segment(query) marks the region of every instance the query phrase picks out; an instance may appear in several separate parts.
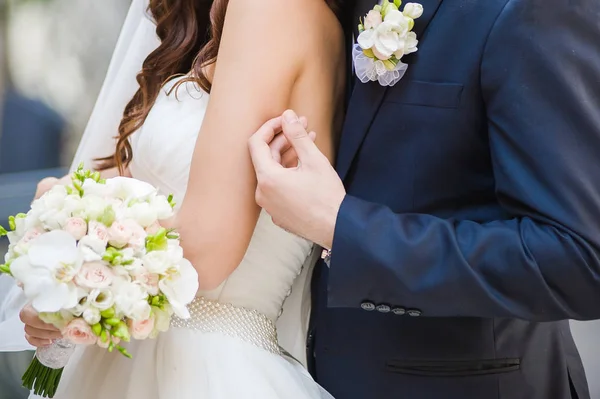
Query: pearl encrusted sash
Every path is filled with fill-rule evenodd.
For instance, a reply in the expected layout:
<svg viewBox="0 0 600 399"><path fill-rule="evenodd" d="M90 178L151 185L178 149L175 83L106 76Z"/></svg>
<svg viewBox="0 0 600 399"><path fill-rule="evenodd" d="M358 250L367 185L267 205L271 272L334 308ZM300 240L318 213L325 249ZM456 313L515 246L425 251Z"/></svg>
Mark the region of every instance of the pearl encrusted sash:
<svg viewBox="0 0 600 399"><path fill-rule="evenodd" d="M186 328L205 333L219 333L242 340L275 354L281 354L277 338L276 328L274 322L258 311L221 303L198 296L188 307L191 317L187 319L181 319L175 316L171 319L171 327L180 328Z"/></svg>

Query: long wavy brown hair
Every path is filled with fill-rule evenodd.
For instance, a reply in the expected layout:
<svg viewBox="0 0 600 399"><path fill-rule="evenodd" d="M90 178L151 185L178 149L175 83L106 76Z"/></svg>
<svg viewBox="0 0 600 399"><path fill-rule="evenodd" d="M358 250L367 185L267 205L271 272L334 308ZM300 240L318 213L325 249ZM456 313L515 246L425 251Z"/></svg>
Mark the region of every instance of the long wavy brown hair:
<svg viewBox="0 0 600 399"><path fill-rule="evenodd" d="M194 81L208 93L211 88L211 83L205 72L207 66L215 62L218 54L224 23L228 0L150 0L148 9L156 23L156 32L160 40L160 45L143 61L142 70L137 74L138 90L126 106L118 130L116 149L114 155L97 159L99 170L115 167L122 173L132 160L132 151L129 138L144 122L158 95L165 82L177 75L190 74L179 82ZM338 13L340 0L324 0L334 12Z"/></svg>

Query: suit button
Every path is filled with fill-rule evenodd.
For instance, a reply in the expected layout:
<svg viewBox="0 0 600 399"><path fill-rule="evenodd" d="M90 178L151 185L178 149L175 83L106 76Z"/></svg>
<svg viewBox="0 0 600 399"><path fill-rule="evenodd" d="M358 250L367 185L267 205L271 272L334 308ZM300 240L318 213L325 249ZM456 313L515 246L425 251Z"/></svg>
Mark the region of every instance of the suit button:
<svg viewBox="0 0 600 399"><path fill-rule="evenodd" d="M407 310L407 312L408 315L413 317L417 317L421 315L421 311L420 311L416 309L411 309Z"/></svg>
<svg viewBox="0 0 600 399"><path fill-rule="evenodd" d="M361 303L361 308L366 311L371 311L375 310L375 307L374 303L367 301L363 301L365 302Z"/></svg>
<svg viewBox="0 0 600 399"><path fill-rule="evenodd" d="M390 306L383 304L381 304L376 307L377 312L386 313L390 312L391 309Z"/></svg>
<svg viewBox="0 0 600 399"><path fill-rule="evenodd" d="M398 315L404 315L406 314L406 310L404 308L400 307L395 307L391 310L393 314Z"/></svg>

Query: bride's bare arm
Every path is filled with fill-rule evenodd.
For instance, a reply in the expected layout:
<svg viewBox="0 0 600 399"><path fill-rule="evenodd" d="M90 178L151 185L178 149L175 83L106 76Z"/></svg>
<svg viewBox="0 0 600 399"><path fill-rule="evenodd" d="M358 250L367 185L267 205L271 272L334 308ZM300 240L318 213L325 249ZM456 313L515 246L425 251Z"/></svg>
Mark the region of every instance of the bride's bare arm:
<svg viewBox="0 0 600 399"><path fill-rule="evenodd" d="M300 39L310 27L313 9L304 6L302 2L283 2L279 0L244 1L230 0L228 8L217 62L215 67L210 101L194 152L187 193L174 223L180 233L185 255L198 270L201 289L216 288L240 263L247 249L259 215L259 209L255 202L256 179L247 148L247 140L258 127L290 106L296 80L301 76L304 57L309 53Z"/></svg>

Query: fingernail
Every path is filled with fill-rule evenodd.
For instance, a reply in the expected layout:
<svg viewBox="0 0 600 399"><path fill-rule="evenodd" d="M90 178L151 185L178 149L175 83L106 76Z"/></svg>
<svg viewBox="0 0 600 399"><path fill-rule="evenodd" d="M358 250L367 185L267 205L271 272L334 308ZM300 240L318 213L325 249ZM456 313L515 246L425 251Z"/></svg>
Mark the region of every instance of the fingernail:
<svg viewBox="0 0 600 399"><path fill-rule="evenodd" d="M288 110L284 112L283 116L285 121L289 123L295 123L299 121L298 117L295 112L291 110Z"/></svg>

